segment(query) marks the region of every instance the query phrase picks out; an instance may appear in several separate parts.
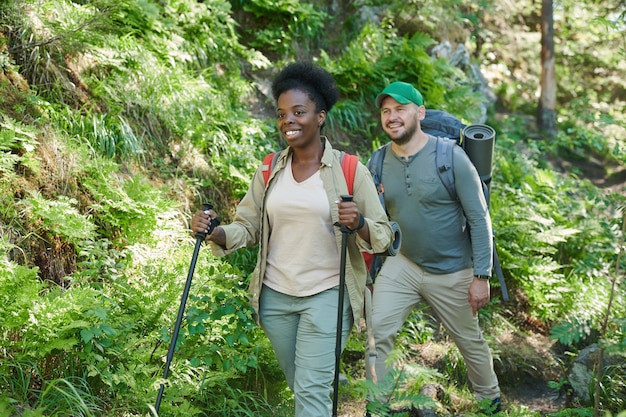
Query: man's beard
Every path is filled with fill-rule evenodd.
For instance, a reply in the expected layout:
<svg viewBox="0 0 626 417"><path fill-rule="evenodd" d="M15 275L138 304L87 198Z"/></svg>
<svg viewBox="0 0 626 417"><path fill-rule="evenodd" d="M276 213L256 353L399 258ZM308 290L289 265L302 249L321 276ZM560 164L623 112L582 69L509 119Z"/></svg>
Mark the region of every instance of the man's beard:
<svg viewBox="0 0 626 417"><path fill-rule="evenodd" d="M397 144L398 145L403 145L409 142L417 130L417 125L418 124L414 123L411 126L407 127L405 123L405 126L406 130L401 135L396 137L392 137L390 136L391 141Z"/></svg>

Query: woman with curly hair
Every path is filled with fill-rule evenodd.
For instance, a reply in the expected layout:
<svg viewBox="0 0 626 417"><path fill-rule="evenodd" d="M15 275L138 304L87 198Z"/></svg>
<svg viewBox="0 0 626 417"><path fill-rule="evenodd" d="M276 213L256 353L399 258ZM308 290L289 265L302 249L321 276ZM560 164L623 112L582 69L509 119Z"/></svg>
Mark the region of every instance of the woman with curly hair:
<svg viewBox="0 0 626 417"><path fill-rule="evenodd" d="M218 256L259 243L258 262L250 282L251 302L257 319L270 341L289 386L294 392L296 417L322 417L331 415L331 400L338 318L340 265L342 234L336 223L356 232L349 235L345 271L345 293L342 317L342 350L345 345L352 325L361 323L367 271L361 252L375 253L384 252L392 243L393 233L380 202L369 171L359 162L356 170L353 187L353 202L342 202L340 196L349 193L341 166L341 152L332 148L329 139L321 134L328 113L337 101L339 93L331 73L310 62L296 62L282 69L271 84L276 106L277 126L288 145L277 157L275 164L258 168L246 194L238 205L234 220L230 224L216 227L206 238L210 243L213 253ZM208 231L211 220L218 216L213 210L196 212L192 220L193 233ZM270 169L267 185L262 171Z"/></svg>

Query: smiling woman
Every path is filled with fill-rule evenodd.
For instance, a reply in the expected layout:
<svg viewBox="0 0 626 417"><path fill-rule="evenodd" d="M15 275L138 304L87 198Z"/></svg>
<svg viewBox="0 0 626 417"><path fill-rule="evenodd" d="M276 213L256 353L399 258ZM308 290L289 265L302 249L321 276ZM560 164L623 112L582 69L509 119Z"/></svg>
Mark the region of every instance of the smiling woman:
<svg viewBox="0 0 626 417"><path fill-rule="evenodd" d="M323 150L321 146L320 131L326 116L326 110L317 111L316 103L312 101L306 92L296 89L292 89L281 94L278 99L278 107L277 111L278 127L289 145L294 149L299 149L292 157L292 168L294 177L298 182L302 182L318 171L321 162L320 157Z"/></svg>
<svg viewBox="0 0 626 417"><path fill-rule="evenodd" d="M277 126L288 145L278 156L273 167L262 166L257 170L249 189L237 208L235 219L231 224L217 227L207 237L214 253L219 256L260 242L258 263L250 282L252 303L258 322L267 334L288 384L294 393L295 417L329 417L331 413L331 395L337 355L344 348L353 323L361 324L367 271L361 252L384 252L392 242L393 233L366 167L359 162L355 174L352 201L342 201L348 190L341 166L341 152L332 148L329 139L321 134L328 113L338 99L338 91L331 73L310 62L296 62L284 68L273 81L272 90L276 103ZM212 210L197 212L191 222L194 233L207 230L218 214ZM343 240L345 228L357 236ZM263 176L269 171L267 183ZM336 407L336 396L332 403Z"/></svg>

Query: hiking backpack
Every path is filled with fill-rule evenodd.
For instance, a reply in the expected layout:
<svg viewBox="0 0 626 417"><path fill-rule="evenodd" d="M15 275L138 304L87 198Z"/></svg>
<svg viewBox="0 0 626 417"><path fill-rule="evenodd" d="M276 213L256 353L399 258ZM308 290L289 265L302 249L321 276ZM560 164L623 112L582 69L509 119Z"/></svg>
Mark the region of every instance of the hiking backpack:
<svg viewBox="0 0 626 417"><path fill-rule="evenodd" d="M427 134L437 137L436 154L436 160L437 172L444 186L453 200L459 200L456 191L453 167L453 154L454 146L459 146L465 150L479 173L484 196L489 208L489 199L491 175L491 154L486 158L475 153L487 152L479 146L475 149L470 150L466 148L468 134L475 134L478 140L483 140L485 135L496 135L492 128L485 125L465 125L459 119L444 111L427 109L425 117L421 122L421 128ZM387 143L374 151L367 165L371 173L378 192L381 204L385 207L384 200L384 188L382 182L382 166L386 151L391 144ZM494 236L493 253L493 267L499 280L504 301L508 301L508 294L497 252ZM371 262L370 275L373 281L384 260L376 254ZM482 159L486 159L486 163Z"/></svg>

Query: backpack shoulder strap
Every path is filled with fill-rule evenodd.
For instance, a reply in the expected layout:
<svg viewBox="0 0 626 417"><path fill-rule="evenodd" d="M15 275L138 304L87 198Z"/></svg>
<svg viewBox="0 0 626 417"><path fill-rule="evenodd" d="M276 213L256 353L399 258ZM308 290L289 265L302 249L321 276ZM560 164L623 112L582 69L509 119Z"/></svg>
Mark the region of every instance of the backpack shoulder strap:
<svg viewBox="0 0 626 417"><path fill-rule="evenodd" d="M353 195L353 189L356 172L356 168L359 161L358 156L342 152L340 157L341 161L341 165L344 175L349 195Z"/></svg>
<svg viewBox="0 0 626 417"><path fill-rule="evenodd" d="M451 139L437 137L436 160L437 171L443 184L452 198L456 200L458 197L456 192L453 168L453 158L454 146L457 146L457 142ZM509 300L508 292L504 278L495 243L495 238L491 237L494 239L493 246L493 267L499 280L504 302ZM482 190L489 208L489 188L484 181L481 180Z"/></svg>
<svg viewBox="0 0 626 417"><path fill-rule="evenodd" d="M263 176L264 180L264 184L267 186L269 179L271 173L273 169L279 154L278 152L268 154L264 157L261 169Z"/></svg>
<svg viewBox="0 0 626 417"><path fill-rule="evenodd" d="M387 148L390 144L385 144L373 152L367 165L369 170L372 175L373 180L377 190L381 204L385 208L384 199L384 187L382 183L382 173L383 163L385 156Z"/></svg>
<svg viewBox="0 0 626 417"><path fill-rule="evenodd" d="M436 165L439 176L452 199L456 200L458 197L456 192L453 165L453 156L454 146L458 146L454 140L437 137L436 154Z"/></svg>

